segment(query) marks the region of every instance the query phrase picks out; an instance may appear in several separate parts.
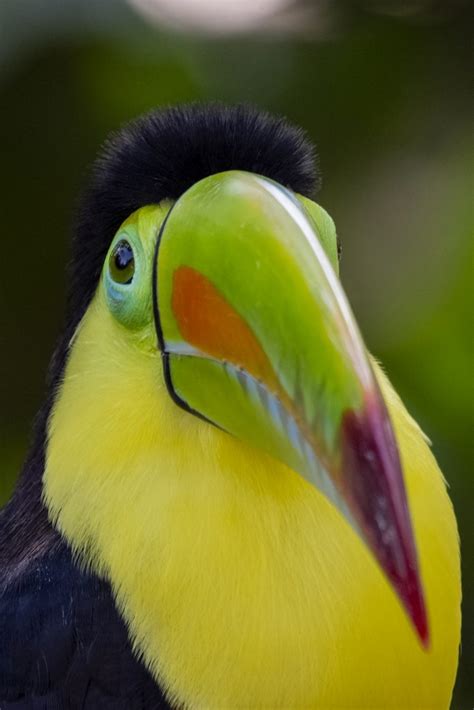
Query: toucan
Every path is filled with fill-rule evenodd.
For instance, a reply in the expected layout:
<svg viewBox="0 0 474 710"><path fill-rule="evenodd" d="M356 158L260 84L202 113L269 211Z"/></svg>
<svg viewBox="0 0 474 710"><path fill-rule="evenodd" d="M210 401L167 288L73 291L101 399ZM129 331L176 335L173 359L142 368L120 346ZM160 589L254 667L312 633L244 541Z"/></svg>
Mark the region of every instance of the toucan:
<svg viewBox="0 0 474 710"><path fill-rule="evenodd" d="M419 710L448 708L456 673L460 632L460 571L457 526L444 480L425 437L366 348L339 279L338 237L330 215L314 201L320 174L313 147L301 129L248 105L193 104L156 110L128 124L108 139L93 167L78 210L73 237L64 330L57 343L48 374L45 400L35 420L31 446L14 494L0 515L0 710L113 709Z"/></svg>

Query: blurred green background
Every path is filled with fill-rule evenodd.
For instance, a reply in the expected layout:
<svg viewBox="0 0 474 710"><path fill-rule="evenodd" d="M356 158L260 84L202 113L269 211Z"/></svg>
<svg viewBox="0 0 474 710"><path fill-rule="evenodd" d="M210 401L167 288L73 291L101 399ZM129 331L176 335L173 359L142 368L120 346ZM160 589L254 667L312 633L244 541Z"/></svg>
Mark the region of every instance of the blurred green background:
<svg viewBox="0 0 474 710"><path fill-rule="evenodd" d="M381 359L407 405L429 435L446 476L459 521L463 558L464 612L462 652L453 708L472 708L474 691L474 526L472 477L474 368L473 331L472 107L470 98L472 3L386 0L367 2L259 0L226 3L222 0L88 0L0 0L1 181L3 238L1 252L0 444L1 448L0 503L8 497L25 453L31 422L42 396L45 370L62 318L69 233L74 206L90 162L109 131L151 107L195 99L254 102L303 126L318 145L324 181L319 200L334 217L343 246L342 279L370 349Z"/></svg>

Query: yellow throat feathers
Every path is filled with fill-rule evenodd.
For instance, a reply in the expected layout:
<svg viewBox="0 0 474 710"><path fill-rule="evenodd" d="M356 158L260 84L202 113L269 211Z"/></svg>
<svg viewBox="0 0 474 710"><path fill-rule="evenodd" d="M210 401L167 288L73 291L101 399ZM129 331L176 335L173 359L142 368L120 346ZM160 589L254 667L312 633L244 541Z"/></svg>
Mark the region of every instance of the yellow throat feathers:
<svg viewBox="0 0 474 710"><path fill-rule="evenodd" d="M176 407L166 392L159 353L145 345L150 339L144 332L141 348L124 336L126 331L110 314L99 289L77 332L63 382L50 421L44 494L51 518L86 565L111 581L119 610L127 622L134 647L171 698L188 708L395 708L399 710L448 707L456 669L460 626L460 581L457 529L444 482L424 437L376 364L375 368L391 414L400 447L426 593L432 641L428 652L423 651L398 601L369 552L332 505L301 477L272 459Z"/></svg>

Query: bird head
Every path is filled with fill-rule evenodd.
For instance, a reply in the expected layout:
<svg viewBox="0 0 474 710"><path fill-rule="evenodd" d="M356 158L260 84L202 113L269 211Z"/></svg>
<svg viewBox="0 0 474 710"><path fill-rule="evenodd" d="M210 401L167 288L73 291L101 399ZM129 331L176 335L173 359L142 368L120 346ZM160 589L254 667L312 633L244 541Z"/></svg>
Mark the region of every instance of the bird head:
<svg viewBox="0 0 474 710"><path fill-rule="evenodd" d="M334 222L312 198L315 180L311 152L302 134L283 122L243 108L231 110L195 108L155 114L127 129L112 140L96 167L93 185L84 202L78 233L70 310L76 313L75 329L95 293L100 295L95 307L117 324L116 343L146 353L163 373L168 395L183 417L199 417L204 427L215 428L265 452L294 471L327 496L370 549L402 603L422 642L427 643L428 629L416 550L399 455L392 425L367 352L338 275L338 245ZM82 239L88 232L89 246L94 238L101 242L91 266L90 250Z"/></svg>

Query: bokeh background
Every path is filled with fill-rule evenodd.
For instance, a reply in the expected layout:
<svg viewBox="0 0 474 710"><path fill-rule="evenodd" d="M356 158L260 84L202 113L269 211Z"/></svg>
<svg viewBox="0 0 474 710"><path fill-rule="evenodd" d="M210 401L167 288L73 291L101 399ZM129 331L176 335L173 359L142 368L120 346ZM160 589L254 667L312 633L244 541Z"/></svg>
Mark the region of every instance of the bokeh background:
<svg viewBox="0 0 474 710"><path fill-rule="evenodd" d="M110 130L151 107L196 99L252 102L300 123L318 145L324 181L319 200L335 219L343 246L342 279L369 347L381 359L408 406L430 437L449 484L460 526L463 556L464 622L461 664L452 708L472 708L474 700L474 570L473 419L474 371L473 332L472 105L470 101L472 3L458 0L346 0L98 0L0 0L0 162L2 233L0 252L1 371L0 386L0 504L8 498L26 450L31 422L42 396L45 369L62 319L69 231L77 196L97 149Z"/></svg>

